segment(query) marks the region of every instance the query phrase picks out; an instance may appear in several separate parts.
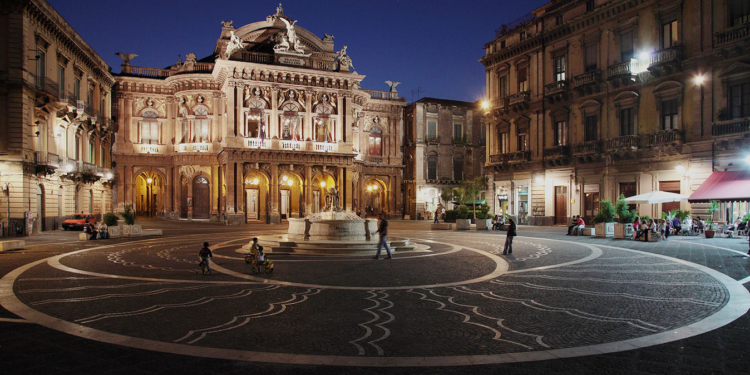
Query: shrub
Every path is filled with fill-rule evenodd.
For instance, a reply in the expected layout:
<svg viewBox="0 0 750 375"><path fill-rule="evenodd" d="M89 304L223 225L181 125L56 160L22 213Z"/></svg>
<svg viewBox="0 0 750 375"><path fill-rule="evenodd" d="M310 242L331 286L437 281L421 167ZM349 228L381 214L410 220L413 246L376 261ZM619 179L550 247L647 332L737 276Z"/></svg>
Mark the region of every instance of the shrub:
<svg viewBox="0 0 750 375"><path fill-rule="evenodd" d="M121 215L125 221L126 225L133 225L135 222L135 214L132 209L132 205L126 205L123 212L122 211Z"/></svg>
<svg viewBox="0 0 750 375"><path fill-rule="evenodd" d="M450 223L455 223L457 218L458 218L458 211L454 210L446 210L445 216L445 220L443 221Z"/></svg>
<svg viewBox="0 0 750 375"><path fill-rule="evenodd" d="M619 222L622 224L628 223L632 223L636 216L635 210L629 210L629 206L625 200L625 196L621 193L616 204L616 211L619 218Z"/></svg>
<svg viewBox="0 0 750 375"><path fill-rule="evenodd" d="M480 211L481 212L477 212L476 215L477 219L483 220L488 218L488 214L486 212Z"/></svg>
<svg viewBox="0 0 750 375"><path fill-rule="evenodd" d="M111 212L109 212L104 215L103 219L104 223L108 226L117 226L118 216Z"/></svg>
<svg viewBox="0 0 750 375"><path fill-rule="evenodd" d="M600 203L600 210L598 214L593 218L594 223L604 223L613 222L615 217L615 207L610 200L602 200Z"/></svg>
<svg viewBox="0 0 750 375"><path fill-rule="evenodd" d="M469 219L470 215L469 208L463 205L458 207L458 219Z"/></svg>
<svg viewBox="0 0 750 375"><path fill-rule="evenodd" d="M750 213L746 214L742 219L742 222L747 224L750 219ZM0 214L0 219L2 219L1 215Z"/></svg>

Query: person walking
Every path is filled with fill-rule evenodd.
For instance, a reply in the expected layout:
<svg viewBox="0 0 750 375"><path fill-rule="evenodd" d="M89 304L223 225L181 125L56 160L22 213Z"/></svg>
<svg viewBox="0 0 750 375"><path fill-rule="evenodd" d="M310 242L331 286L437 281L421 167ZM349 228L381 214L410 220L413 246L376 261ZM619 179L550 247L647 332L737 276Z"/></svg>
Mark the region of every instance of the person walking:
<svg viewBox="0 0 750 375"><path fill-rule="evenodd" d="M385 247L387 254L388 254L387 259L392 259L392 255L389 246L387 242L388 228L388 222L386 219L385 214L381 212L380 217L380 223L377 232L380 236L377 253L374 259L378 260L381 253L382 247Z"/></svg>
<svg viewBox="0 0 750 375"><path fill-rule="evenodd" d="M513 237L517 236L516 229L516 225L513 219L511 219L513 218L509 219L510 224L507 231L505 246L504 248L503 255L511 254L512 252L512 245Z"/></svg>
<svg viewBox="0 0 750 375"><path fill-rule="evenodd" d="M209 258L212 258L212 253L210 249L208 248L209 244L208 242L204 242L203 244L203 248L199 251L199 255L203 262L205 262L207 268L210 273L210 263Z"/></svg>
<svg viewBox="0 0 750 375"><path fill-rule="evenodd" d="M439 223L439 217L441 212L440 208L437 208L434 215L434 222L432 223Z"/></svg>

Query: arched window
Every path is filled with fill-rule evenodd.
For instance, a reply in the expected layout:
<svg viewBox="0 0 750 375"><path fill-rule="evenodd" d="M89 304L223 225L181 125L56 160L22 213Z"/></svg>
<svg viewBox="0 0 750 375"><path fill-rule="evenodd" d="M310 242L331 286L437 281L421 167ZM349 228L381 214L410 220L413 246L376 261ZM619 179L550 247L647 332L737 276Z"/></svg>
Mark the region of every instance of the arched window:
<svg viewBox="0 0 750 375"><path fill-rule="evenodd" d="M287 140L293 139L294 140L301 140L301 130L299 125L300 117L298 114L299 108L295 103L287 103L282 106L282 111L280 124L281 128L280 130L281 138Z"/></svg>
<svg viewBox="0 0 750 375"><path fill-rule="evenodd" d="M427 179L430 180L437 180L437 157L433 155L432 155L428 157L427 162Z"/></svg>
<svg viewBox="0 0 750 375"><path fill-rule="evenodd" d="M382 131L376 127L371 127L368 142L369 155L376 156L382 156Z"/></svg>
<svg viewBox="0 0 750 375"><path fill-rule="evenodd" d="M74 155L74 159L79 160L81 160L81 146L82 128L78 127L75 133L75 144Z"/></svg>
<svg viewBox="0 0 750 375"><path fill-rule="evenodd" d="M246 120L244 135L250 138L260 138L259 130L263 120L265 106L265 102L259 99L255 98L249 101L248 106L249 110L247 115Z"/></svg>
<svg viewBox="0 0 750 375"><path fill-rule="evenodd" d="M67 129L61 125L57 127L54 137L55 135L57 150L58 155L62 157L68 157L67 150Z"/></svg>
<svg viewBox="0 0 750 375"><path fill-rule="evenodd" d="M209 141L209 137L210 121L208 117L208 111L206 107L200 107L196 108L195 113L195 142L205 142Z"/></svg>
<svg viewBox="0 0 750 375"><path fill-rule="evenodd" d="M88 161L89 163L94 164L96 163L96 159L95 148L96 150L95 143L95 134L92 133L89 138Z"/></svg>
<svg viewBox="0 0 750 375"><path fill-rule="evenodd" d="M316 109L316 117L314 121L314 137L316 142L333 142L335 138L334 136L335 124L334 120L329 117L332 113L332 107L325 105L318 105Z"/></svg>
<svg viewBox="0 0 750 375"><path fill-rule="evenodd" d="M143 120L141 121L140 138L140 143L145 144L159 144L160 134L160 128L158 120L158 114L154 111L145 111L142 116L143 116Z"/></svg>

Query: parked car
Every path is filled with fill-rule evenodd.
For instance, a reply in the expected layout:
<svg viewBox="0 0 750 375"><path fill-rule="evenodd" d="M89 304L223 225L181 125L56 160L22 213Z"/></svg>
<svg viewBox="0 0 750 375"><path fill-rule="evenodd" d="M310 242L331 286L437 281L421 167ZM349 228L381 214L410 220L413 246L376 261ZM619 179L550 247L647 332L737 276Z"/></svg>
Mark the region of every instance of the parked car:
<svg viewBox="0 0 750 375"><path fill-rule="evenodd" d="M90 214L75 214L71 216L67 219L63 221L62 226L64 230L73 230L75 229L79 230L83 230L85 224L87 223L96 224L97 220L95 216Z"/></svg>

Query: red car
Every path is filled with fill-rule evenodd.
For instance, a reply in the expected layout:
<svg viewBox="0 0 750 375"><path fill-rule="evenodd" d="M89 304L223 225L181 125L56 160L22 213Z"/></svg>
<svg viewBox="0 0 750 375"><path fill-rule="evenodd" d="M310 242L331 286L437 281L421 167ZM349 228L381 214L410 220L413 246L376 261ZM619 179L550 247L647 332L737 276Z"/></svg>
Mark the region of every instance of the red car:
<svg viewBox="0 0 750 375"><path fill-rule="evenodd" d="M83 230L85 223L96 224L97 220L95 216L90 214L86 214L80 213L82 214L75 214L71 216L67 219L63 221L62 226L64 230L72 230L74 229Z"/></svg>

